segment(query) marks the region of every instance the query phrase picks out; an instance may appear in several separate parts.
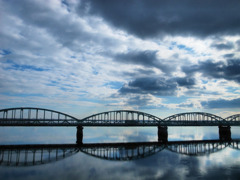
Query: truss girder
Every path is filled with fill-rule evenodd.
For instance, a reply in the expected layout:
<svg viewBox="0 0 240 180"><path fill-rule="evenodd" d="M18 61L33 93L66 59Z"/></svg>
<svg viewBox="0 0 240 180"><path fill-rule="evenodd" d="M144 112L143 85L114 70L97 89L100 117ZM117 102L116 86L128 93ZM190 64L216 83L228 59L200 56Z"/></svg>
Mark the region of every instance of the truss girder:
<svg viewBox="0 0 240 180"><path fill-rule="evenodd" d="M227 121L236 121L240 122L240 114L237 114L230 116L224 119Z"/></svg>
<svg viewBox="0 0 240 180"><path fill-rule="evenodd" d="M144 112L125 110L122 110L118 111L111 111L95 114L87 117L81 120L85 123L95 123L102 124L100 123L118 124L127 124L131 125L138 124L156 124L160 121L162 121L163 120L159 118L150 114L144 113Z"/></svg>
<svg viewBox="0 0 240 180"><path fill-rule="evenodd" d="M30 126L49 125L49 126L59 124L65 125L77 123L79 120L76 118L67 114L60 112L52 110L40 108L26 107L21 107L19 108L14 108L4 109L0 110L0 113L1 125L4 125L4 123L9 124L22 125Z"/></svg>
<svg viewBox="0 0 240 180"><path fill-rule="evenodd" d="M213 114L202 112L190 112L177 114L167 117L163 119L144 112L136 111L124 110L112 111L104 112L92 115L82 119L78 119L70 115L60 112L52 110L40 108L26 107L21 107L19 108L14 108L4 109L0 110L0 126L240 126L240 114L233 115L224 119L220 117Z"/></svg>
<svg viewBox="0 0 240 180"><path fill-rule="evenodd" d="M185 113L182 113L173 115L168 117L162 120L167 121L209 121L207 122L216 121L224 121L224 119L220 117L213 114L202 112L189 112Z"/></svg>

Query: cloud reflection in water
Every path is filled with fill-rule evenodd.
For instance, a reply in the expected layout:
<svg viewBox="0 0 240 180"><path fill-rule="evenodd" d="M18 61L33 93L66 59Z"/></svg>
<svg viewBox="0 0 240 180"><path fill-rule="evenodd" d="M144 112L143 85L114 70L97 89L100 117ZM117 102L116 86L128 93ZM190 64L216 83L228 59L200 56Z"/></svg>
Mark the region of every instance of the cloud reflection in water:
<svg viewBox="0 0 240 180"><path fill-rule="evenodd" d="M0 178L3 179L55 179L133 179L208 179L216 178L221 179L238 179L240 176L240 151L227 147L214 153L198 157L199 156L189 156L172 152L167 149L164 149L160 152L142 159L130 161L108 161L103 159L92 157L80 152L65 159L41 166L21 167L0 167ZM138 140L142 141L147 140L153 141L157 136L157 130L153 128L139 129L134 128L122 129L115 128L112 130L100 129L88 128L84 129L86 143L96 142L100 143L104 141L111 140L123 142L122 140L128 140L133 141ZM193 129L189 128L177 128L173 129L169 128L170 140L172 141L178 139L183 140L185 139L190 140L194 139L200 140L206 138L217 137L218 139L217 128L211 130L211 128L198 127ZM232 135L240 137L239 134L239 128L233 128ZM108 138L108 135L113 135L115 139ZM94 130L96 137L90 136ZM24 133L20 136L27 136ZM68 139L70 135L64 138ZM122 138L124 134L125 139ZM117 138L119 135L121 138ZM52 139L54 137L48 137ZM97 137L99 134L100 138Z"/></svg>

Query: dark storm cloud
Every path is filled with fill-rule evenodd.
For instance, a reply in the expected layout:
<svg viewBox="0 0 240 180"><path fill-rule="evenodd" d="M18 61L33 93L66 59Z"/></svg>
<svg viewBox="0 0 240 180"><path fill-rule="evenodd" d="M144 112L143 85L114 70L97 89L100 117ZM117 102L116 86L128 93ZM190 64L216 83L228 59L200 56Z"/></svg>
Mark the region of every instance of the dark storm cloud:
<svg viewBox="0 0 240 180"><path fill-rule="evenodd" d="M219 50L230 50L234 48L234 44L230 42L226 43L220 43L212 44L212 48L213 47Z"/></svg>
<svg viewBox="0 0 240 180"><path fill-rule="evenodd" d="M143 38L148 37L154 37L157 35L163 35L167 34L174 35L194 35L204 37L217 34L224 34L231 35L240 33L240 0L220 0L216 1L202 0L195 1L189 0L171 0L173 1L161 0L158 1L154 0L123 0L119 1L107 0L90 0L88 1L83 1L78 8L80 15L87 13L103 17L107 21L114 26L125 30L130 33Z"/></svg>
<svg viewBox="0 0 240 180"><path fill-rule="evenodd" d="M240 51L240 41L239 39L236 43L239 51Z"/></svg>
<svg viewBox="0 0 240 180"><path fill-rule="evenodd" d="M223 62L214 62L210 60L203 62L201 62L197 65L190 66L186 66L182 67L183 73L184 71L187 75L188 76L198 72L202 73L202 75L207 77L219 79L233 80L234 81L240 83L240 59L229 59L226 64Z"/></svg>
<svg viewBox="0 0 240 180"><path fill-rule="evenodd" d="M222 57L227 58L233 58L234 56L234 54L232 53L228 54L226 54Z"/></svg>
<svg viewBox="0 0 240 180"><path fill-rule="evenodd" d="M127 64L131 64L142 65L145 67L155 67L161 70L166 73L170 72L172 68L169 66L165 64L160 62L161 61L157 59L157 51L152 51L148 50L150 51L134 51L126 53L119 54L115 55L114 59L119 62Z"/></svg>
<svg viewBox="0 0 240 180"><path fill-rule="evenodd" d="M52 7L47 3L43 1L25 0L18 1L10 0L3 3L4 4L4 8L11 16L15 16L19 18L23 24L27 27L32 27L37 28L43 30L44 33L48 34L53 37L56 41L66 47L73 49L77 48L78 50L79 46L83 46L90 42L92 43L91 45L95 43L98 44L98 43L105 46L115 46L119 43L114 40L107 37L101 36L90 32L86 29L83 21L78 21L77 16L75 17L73 13L65 14L63 11L63 7L61 10L56 7ZM69 12L70 4L67 4L67 1L63 1L62 6L67 8ZM21 32L21 36L27 36L29 32ZM92 26L93 24L88 18L87 23ZM38 35L41 36L41 34Z"/></svg>
<svg viewBox="0 0 240 180"><path fill-rule="evenodd" d="M128 85L125 85L118 91L122 94L126 94L130 93L137 94L147 94L149 93L154 95L158 95L165 96L174 95L177 88L177 83L175 83L169 82L164 79L158 78L145 77L143 78L138 78L134 80L129 82Z"/></svg>
<svg viewBox="0 0 240 180"><path fill-rule="evenodd" d="M235 99L229 100L221 99L209 101L207 101L201 102L202 106L206 108L240 108L240 98Z"/></svg>
<svg viewBox="0 0 240 180"><path fill-rule="evenodd" d="M167 80L163 78L149 77L143 77L141 78L136 78L135 80L131 81L127 84L126 84L119 90L120 94L129 94L127 93L136 94L149 94L163 96L170 96L175 95L178 87L180 86L188 88L191 88L194 84L195 86L195 80L191 78L174 78Z"/></svg>
<svg viewBox="0 0 240 180"><path fill-rule="evenodd" d="M118 74L121 76L123 76L129 78L135 78L143 76L153 76L157 74L150 68L141 69L143 68L138 68L132 71L124 71Z"/></svg>
<svg viewBox="0 0 240 180"><path fill-rule="evenodd" d="M186 77L184 78L174 78L171 80L175 80L177 82L179 86L183 86L189 88L191 88L194 84L195 86L195 79Z"/></svg>
<svg viewBox="0 0 240 180"><path fill-rule="evenodd" d="M146 106L151 102L152 98L150 96L138 95L137 96L131 97L130 96L127 100L127 102L124 102L128 105L133 106L143 107Z"/></svg>
<svg viewBox="0 0 240 180"><path fill-rule="evenodd" d="M139 77L139 73L141 75L154 75L155 73L152 69L148 68L150 69L145 68L145 69L138 68L140 69L136 69L136 75L137 73Z"/></svg>
<svg viewBox="0 0 240 180"><path fill-rule="evenodd" d="M27 26L33 26L44 29L45 30L49 33L50 33L61 43L66 46L72 44L76 38L78 39L85 40L90 37L86 37L86 34L78 24L71 22L73 21L66 16L61 16L61 13L58 13L52 9L51 8L40 1L24 0L19 1L15 1L9 0L11 1L5 2L5 8L10 12L22 20L26 25ZM23 34L25 33L24 31Z"/></svg>

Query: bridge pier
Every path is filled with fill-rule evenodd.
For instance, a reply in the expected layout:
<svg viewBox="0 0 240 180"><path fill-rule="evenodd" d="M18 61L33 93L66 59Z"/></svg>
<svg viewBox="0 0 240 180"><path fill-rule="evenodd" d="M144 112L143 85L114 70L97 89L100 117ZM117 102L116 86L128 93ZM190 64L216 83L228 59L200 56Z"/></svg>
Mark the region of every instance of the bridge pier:
<svg viewBox="0 0 240 180"><path fill-rule="evenodd" d="M77 144L82 144L83 142L83 126L77 126L77 130L76 137L77 140L76 141Z"/></svg>
<svg viewBox="0 0 240 180"><path fill-rule="evenodd" d="M231 127L229 126L225 126L221 125L217 127L219 127L219 139L222 140L231 140Z"/></svg>
<svg viewBox="0 0 240 180"><path fill-rule="evenodd" d="M167 142L168 140L168 129L167 131L168 127L166 126L158 126L158 142Z"/></svg>

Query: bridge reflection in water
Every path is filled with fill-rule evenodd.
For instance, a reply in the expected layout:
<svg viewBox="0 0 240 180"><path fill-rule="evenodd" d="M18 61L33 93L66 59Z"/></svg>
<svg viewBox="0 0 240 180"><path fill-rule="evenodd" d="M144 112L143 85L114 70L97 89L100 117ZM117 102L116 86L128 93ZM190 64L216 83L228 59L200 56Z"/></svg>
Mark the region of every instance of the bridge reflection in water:
<svg viewBox="0 0 240 180"><path fill-rule="evenodd" d="M215 140L187 141L175 141L163 143L157 142L123 143L108 143L86 144L59 144L37 145L0 145L0 166L32 166L45 164L50 163L61 160L68 157L78 153L78 152L82 152L89 155L106 160L125 161L135 160L147 157L158 153L163 150L168 150L177 153L193 156L201 156L206 155L220 151L227 147L234 148L232 149L240 150L240 139L227 141Z"/></svg>

